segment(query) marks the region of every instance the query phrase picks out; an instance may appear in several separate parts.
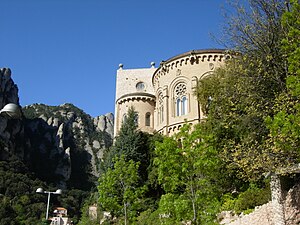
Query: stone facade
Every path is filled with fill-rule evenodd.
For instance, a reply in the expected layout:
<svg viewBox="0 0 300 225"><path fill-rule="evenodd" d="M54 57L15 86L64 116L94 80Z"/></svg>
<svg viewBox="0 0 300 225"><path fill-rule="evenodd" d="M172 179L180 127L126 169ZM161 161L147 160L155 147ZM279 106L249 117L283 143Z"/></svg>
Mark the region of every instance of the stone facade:
<svg viewBox="0 0 300 225"><path fill-rule="evenodd" d="M193 124L198 123L201 119L205 118L196 97L193 93L199 80L211 74L215 69L223 64L225 59L225 50L212 49L210 50L194 50L178 55L160 63L159 68L154 68L154 63L151 63L151 68L139 69L124 69L122 64L117 72L116 84L115 123L114 132L116 136L124 117L128 111L128 107L133 106L138 115L138 122L139 128L143 131L151 133L155 131L165 135L171 135L177 132L185 122Z"/></svg>

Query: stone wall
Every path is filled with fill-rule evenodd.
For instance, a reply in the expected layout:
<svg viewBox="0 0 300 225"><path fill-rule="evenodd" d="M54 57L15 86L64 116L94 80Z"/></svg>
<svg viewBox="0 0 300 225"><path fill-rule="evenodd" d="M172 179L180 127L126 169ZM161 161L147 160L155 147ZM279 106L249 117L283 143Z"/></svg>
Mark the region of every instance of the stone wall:
<svg viewBox="0 0 300 225"><path fill-rule="evenodd" d="M254 211L251 214L245 215L242 214L238 216L234 215L230 212L223 212L218 216L222 218L220 224L233 225L295 225L300 224L300 181L296 182L293 187L292 187L287 190L283 190L280 181L279 176L273 176L271 180L272 201L268 203L261 206L256 207Z"/></svg>
<svg viewBox="0 0 300 225"><path fill-rule="evenodd" d="M270 202L261 206L256 207L256 209L251 213L247 215L244 215L242 214L236 218L224 218L220 224L235 225L274 225L273 219L273 215L272 210L273 212L272 202ZM235 219L233 222L232 219Z"/></svg>

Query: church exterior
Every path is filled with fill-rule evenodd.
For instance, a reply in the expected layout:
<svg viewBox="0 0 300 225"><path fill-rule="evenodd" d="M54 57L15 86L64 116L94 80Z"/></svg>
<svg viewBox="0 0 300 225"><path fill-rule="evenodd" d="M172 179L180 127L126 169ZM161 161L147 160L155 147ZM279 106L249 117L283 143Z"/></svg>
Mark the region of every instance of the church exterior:
<svg viewBox="0 0 300 225"><path fill-rule="evenodd" d="M165 61L161 62L157 69L152 62L150 68L136 69L124 69L121 63L117 72L116 83L115 119L114 134L117 135L129 107L133 106L137 114L137 122L140 130L151 133L156 132L169 136L177 132L185 122L192 124L198 123L205 117L196 96L193 94L197 86L198 81L211 74L215 69L223 64L226 56L224 50L216 49L211 49L207 50L194 50L173 57Z"/></svg>

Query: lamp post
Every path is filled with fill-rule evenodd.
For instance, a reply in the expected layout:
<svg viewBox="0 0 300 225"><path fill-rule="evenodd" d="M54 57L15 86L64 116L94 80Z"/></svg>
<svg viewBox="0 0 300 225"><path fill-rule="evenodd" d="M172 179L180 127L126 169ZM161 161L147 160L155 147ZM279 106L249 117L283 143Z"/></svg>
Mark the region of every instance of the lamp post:
<svg viewBox="0 0 300 225"><path fill-rule="evenodd" d="M17 105L13 103L9 103L3 107L0 111L0 115L13 119L16 119L21 118L22 114L21 113L20 107Z"/></svg>
<svg viewBox="0 0 300 225"><path fill-rule="evenodd" d="M45 191L41 188L38 188L36 191L36 193L47 194L48 194L47 207L46 216L46 220L48 220L49 209L50 197L51 194L58 194L56 195L62 194L62 190L61 189L57 189L55 192Z"/></svg>

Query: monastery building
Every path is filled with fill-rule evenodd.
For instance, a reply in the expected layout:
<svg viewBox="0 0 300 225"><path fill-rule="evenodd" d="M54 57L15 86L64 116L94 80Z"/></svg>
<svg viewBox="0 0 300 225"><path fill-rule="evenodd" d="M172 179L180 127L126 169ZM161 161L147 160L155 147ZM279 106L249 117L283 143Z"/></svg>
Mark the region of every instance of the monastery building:
<svg viewBox="0 0 300 225"><path fill-rule="evenodd" d="M121 63L117 72L116 83L115 117L114 134L117 134L125 117L129 107L133 106L137 114L137 122L140 130L151 133L156 132L169 136L177 132L185 122L193 124L199 123L204 117L201 107L195 95L193 94L197 86L198 81L211 74L215 69L223 64L225 59L225 51L218 49L210 49L206 50L194 50L173 57L165 61L161 62L157 69L152 62L150 68L136 69L124 69Z"/></svg>

